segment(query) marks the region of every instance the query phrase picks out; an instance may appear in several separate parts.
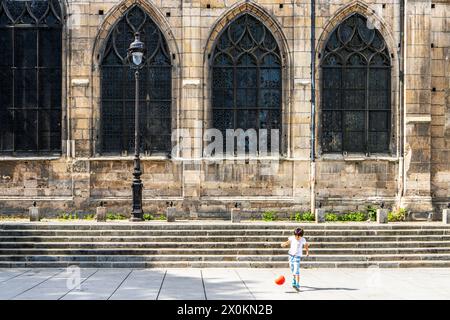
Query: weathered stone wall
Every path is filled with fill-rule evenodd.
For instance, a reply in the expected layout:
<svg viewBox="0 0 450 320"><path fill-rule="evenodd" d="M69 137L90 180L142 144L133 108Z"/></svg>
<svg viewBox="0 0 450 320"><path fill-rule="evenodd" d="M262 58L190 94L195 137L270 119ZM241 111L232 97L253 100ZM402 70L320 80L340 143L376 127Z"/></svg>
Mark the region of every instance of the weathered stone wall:
<svg viewBox="0 0 450 320"><path fill-rule="evenodd" d="M132 0L117 1L67 0L66 8L64 81L66 85L63 107L66 113L62 156L51 160L44 158L20 159L0 158L0 213L23 210L36 200L48 209L90 211L103 201L118 211L128 212L131 201L132 156L103 157L99 152L100 138L100 86L99 63L110 30L128 8L137 3L149 13L162 30L173 57L172 80L172 128L185 129L192 138L191 148L180 150L179 155L184 161L165 158L143 157L144 206L147 211L161 211L171 201L182 211L225 212L238 201L247 211L275 209L283 211L310 210L312 200L328 209L338 211L362 209L371 202L405 206L416 212L428 212L450 201L450 190L449 27L450 2L443 0L426 0L408 1L406 9L405 66L404 93L401 86L401 0L380 1L316 0L316 67L314 71L316 82L316 165L311 172L311 43L311 6L309 0L269 0L247 1L225 0ZM215 39L229 21L243 12L250 12L264 22L276 39L283 55L282 156L276 174L270 176L261 174L261 161L214 164L202 157L204 131L211 123L211 98L208 54L212 51ZM391 149L389 154L367 156L362 154L342 155L324 155L320 149L320 53L327 38L337 24L355 11L370 18L383 35L392 55L392 126Z"/></svg>
<svg viewBox="0 0 450 320"><path fill-rule="evenodd" d="M438 212L449 203L450 191L450 51L449 47L450 41L450 5L448 1L440 0L442 1L435 1L435 8L431 13L431 40L433 44L433 48L431 48L431 84L432 88L431 97L431 134L432 138L431 153L431 190L436 211Z"/></svg>
<svg viewBox="0 0 450 320"><path fill-rule="evenodd" d="M6 160L2 159L0 163L0 213L11 215L24 213L25 208L30 207L34 201L38 201L46 212L55 211L62 211L69 210L73 205L73 176L71 163L62 158L57 160L35 160L31 159L23 160Z"/></svg>
<svg viewBox="0 0 450 320"><path fill-rule="evenodd" d="M399 146L398 138L400 133L398 122L400 109L399 100L399 49L397 45L400 41L400 14L399 1L318 1L316 25L317 44L316 49L316 84L317 114L316 118L317 128L317 144L318 154L316 172L316 185L315 190L316 202L328 210L340 211L351 210L364 210L368 204L373 203L395 205L399 190L398 186ZM392 67L391 74L392 78L391 103L392 109L391 146L390 153L367 156L363 154L334 155L322 154L320 146L321 119L320 106L320 54L326 44L328 37L343 20L353 13L358 13L368 18L383 36L391 55Z"/></svg>

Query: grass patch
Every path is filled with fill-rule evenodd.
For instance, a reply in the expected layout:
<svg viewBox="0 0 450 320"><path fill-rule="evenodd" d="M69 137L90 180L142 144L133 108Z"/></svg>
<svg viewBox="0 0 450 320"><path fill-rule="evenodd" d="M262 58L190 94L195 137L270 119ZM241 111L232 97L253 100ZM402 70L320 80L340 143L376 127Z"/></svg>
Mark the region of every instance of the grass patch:
<svg viewBox="0 0 450 320"><path fill-rule="evenodd" d="M325 217L325 221L330 222L334 222L338 221L338 216L336 214L332 213L326 213Z"/></svg>
<svg viewBox="0 0 450 320"><path fill-rule="evenodd" d="M106 218L108 220L126 220L127 218L127 217L121 214L117 213L107 213Z"/></svg>
<svg viewBox="0 0 450 320"><path fill-rule="evenodd" d="M76 213L68 213L64 212L60 214L56 217L60 220L65 220L63 221L72 220L76 220L78 219Z"/></svg>
<svg viewBox="0 0 450 320"><path fill-rule="evenodd" d="M82 218L85 220L86 220L90 221L95 219L95 214L87 214Z"/></svg>
<svg viewBox="0 0 450 320"><path fill-rule="evenodd" d="M338 220L341 221L354 221L359 222L366 221L367 219L367 214L362 212L349 212L338 217Z"/></svg>
<svg viewBox="0 0 450 320"><path fill-rule="evenodd" d="M155 219L158 220L163 221L167 219L166 216L167 215L161 214Z"/></svg>
<svg viewBox="0 0 450 320"><path fill-rule="evenodd" d="M82 214L63 212L58 215L57 214L57 219L60 220L65 221L78 220L82 220L91 221L95 219L95 214L90 214L92 213L86 214Z"/></svg>
<svg viewBox="0 0 450 320"><path fill-rule="evenodd" d="M29 217L16 216L12 216L4 215L6 216L0 215L0 221L19 221L24 220L29 221Z"/></svg>
<svg viewBox="0 0 450 320"><path fill-rule="evenodd" d="M153 214L147 213L143 215L143 219L144 221L148 221L157 220L162 221L166 220L166 216L163 214Z"/></svg>

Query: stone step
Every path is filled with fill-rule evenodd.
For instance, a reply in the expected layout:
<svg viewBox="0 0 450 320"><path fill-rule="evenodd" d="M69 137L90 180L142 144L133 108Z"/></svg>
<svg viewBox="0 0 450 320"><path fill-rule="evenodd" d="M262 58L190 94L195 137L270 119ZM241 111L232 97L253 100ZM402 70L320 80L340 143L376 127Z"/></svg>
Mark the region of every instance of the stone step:
<svg viewBox="0 0 450 320"><path fill-rule="evenodd" d="M21 237L25 236L44 237L62 236L69 237L78 237L82 236L86 237L115 236L125 237L136 236L173 236L177 237L194 236L262 236L266 235L287 237L292 235L292 230L270 229L234 230L139 230L33 230L28 230L12 229L10 230L0 230L0 237ZM317 236L398 236L396 235L404 236L408 235L412 236L419 235L423 236L428 235L450 235L450 229L433 229L429 230L411 229L402 229L398 230L310 230L304 235L308 237Z"/></svg>
<svg viewBox="0 0 450 320"><path fill-rule="evenodd" d="M284 262L287 264L288 258L286 254L282 255L191 255L187 256L173 255L101 255L97 256L91 255L33 255L29 256L25 255L0 255L0 262L56 262L60 261L65 262L151 262L155 261L168 262L195 261L237 261ZM383 254L381 255L322 255L303 257L303 262L311 262L315 261L319 262L330 261L334 262L347 261L361 262L366 261L374 262L389 261L426 261L431 260L436 261L450 261L450 254L433 254L387 255Z"/></svg>
<svg viewBox="0 0 450 320"><path fill-rule="evenodd" d="M246 249L185 249L181 248L171 249L164 248L160 249L132 248L126 249L119 248L89 249L74 249L71 248L67 249L1 249L0 256L5 255L113 255L179 255L181 256L190 255L281 255L286 256L286 248L262 248L258 249L254 248ZM310 255L366 255L389 254L450 254L450 247L446 248L433 247L431 248L398 248L382 249L378 248L372 249L344 249L338 248L334 249L310 248Z"/></svg>
<svg viewBox="0 0 450 320"><path fill-rule="evenodd" d="M0 262L0 268L64 268L72 266L78 266L82 268L287 268L287 262L262 262L248 261L244 262L204 261L159 262L72 262L68 261L64 262ZM302 263L302 268L400 268L450 268L450 261L420 260L413 260L411 261L367 261L359 262L349 261L305 262Z"/></svg>
<svg viewBox="0 0 450 320"><path fill-rule="evenodd" d="M403 230L407 229L416 230L422 230L441 229L450 230L450 226L437 222L427 224L417 223L391 223L387 224L367 223L327 223L323 224L290 222L288 223L266 222L244 223L235 224L229 223L214 223L204 222L200 223L186 222L179 223L153 222L143 222L138 224L125 222L112 222L100 223L94 222L78 223L74 222L48 223L34 223L30 222L16 223L5 222L0 224L0 230L173 230L177 231L186 230L248 230L252 229L275 230L286 230L292 232L296 227L301 227L307 230Z"/></svg>
<svg viewBox="0 0 450 320"><path fill-rule="evenodd" d="M47 237L31 236L4 236L0 238L0 242L106 242L110 241L121 242L180 242L179 238L171 236L75 236L71 237L63 236L51 236ZM376 241L391 242L414 241L450 241L450 235L405 235L385 236L316 236L306 237L309 242L362 242ZM286 236L280 236L265 235L261 236L227 236L186 236L182 237L183 241L190 242L282 242L286 241Z"/></svg>
<svg viewBox="0 0 450 320"><path fill-rule="evenodd" d="M0 249L9 248L81 248L85 249L94 248L145 248L150 249L173 248L217 249L236 248L280 248L280 242L189 242L178 243L176 242L147 242L143 241L137 242L131 242L127 241L121 242L58 242L54 241L50 242L4 242L0 241ZM351 248L378 248L382 249L387 248L424 248L433 247L450 248L450 241L435 241L425 242L421 241L383 242L375 241L373 242L309 242L311 248Z"/></svg>
<svg viewBox="0 0 450 320"><path fill-rule="evenodd" d="M103 223L0 223L0 267L66 267L70 265L99 268L118 267L144 268L155 267L169 268L174 267L287 267L287 249L279 247L292 233L294 227L303 226L306 230L311 256L302 260L302 267L367 267L371 266L388 267L450 267L450 227L439 223L427 224L395 224L381 225L370 223L303 224L293 223L248 223L238 224L210 222L195 223L179 222L175 223L155 222L136 224L125 222Z"/></svg>
<svg viewBox="0 0 450 320"><path fill-rule="evenodd" d="M160 255L155 255L34 255L30 256L24 255L0 255L0 261L22 262L29 261L34 261L38 262L51 261L106 262L116 262L127 261L131 262L166 261L259 261L282 261L286 262L288 259L286 254L282 255L194 255ZM385 254L367 255L339 255L333 254L331 255L314 255L307 257L303 257L303 262L314 261L381 261L426 260L432 260L445 261L450 260L450 254L429 254L389 255Z"/></svg>

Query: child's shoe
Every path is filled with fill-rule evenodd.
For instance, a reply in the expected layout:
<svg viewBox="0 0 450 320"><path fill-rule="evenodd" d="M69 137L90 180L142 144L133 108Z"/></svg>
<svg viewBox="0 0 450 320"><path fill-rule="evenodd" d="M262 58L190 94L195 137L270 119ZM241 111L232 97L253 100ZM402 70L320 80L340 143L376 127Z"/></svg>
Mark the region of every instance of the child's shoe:
<svg viewBox="0 0 450 320"><path fill-rule="evenodd" d="M298 284L297 283L295 279L293 279L292 283L292 287L296 288Z"/></svg>

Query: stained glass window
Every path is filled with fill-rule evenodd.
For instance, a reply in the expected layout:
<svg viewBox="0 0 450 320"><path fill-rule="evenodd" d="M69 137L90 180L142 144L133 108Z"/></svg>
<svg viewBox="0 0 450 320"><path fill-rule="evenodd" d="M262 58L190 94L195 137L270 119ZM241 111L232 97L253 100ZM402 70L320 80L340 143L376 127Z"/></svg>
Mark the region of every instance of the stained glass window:
<svg viewBox="0 0 450 320"><path fill-rule="evenodd" d="M169 153L171 146L171 61L167 44L160 30L147 13L138 6L133 6L124 15L111 32L103 56L101 64L101 81L102 107L101 111L102 133L102 153L116 153L132 152L134 148L134 137L135 89L134 70L130 70L130 63L127 58L127 48L134 41L134 32L140 32L140 37L146 48L146 58L144 67L139 71L139 92L141 151L151 154L160 153Z"/></svg>
<svg viewBox="0 0 450 320"><path fill-rule="evenodd" d="M212 58L212 93L213 127L222 131L224 138L226 129L256 129L277 129L281 131L281 110L282 76L280 51L276 41L270 31L260 21L249 14L244 14L235 20L225 28L217 41ZM269 140L268 150L270 150L270 137Z"/></svg>
<svg viewBox="0 0 450 320"><path fill-rule="evenodd" d="M379 31L369 24L365 17L358 14L354 14L341 23L331 34L326 44L322 57L322 152L362 152L367 153L388 152L390 140L391 98L390 82L391 70L391 62L389 52L385 42Z"/></svg>
<svg viewBox="0 0 450 320"><path fill-rule="evenodd" d="M61 66L62 44L62 15L59 2L55 0L40 0L24 1L0 0L0 147L0 153L13 155L25 153L38 154L59 153L61 149L61 93L62 83Z"/></svg>

